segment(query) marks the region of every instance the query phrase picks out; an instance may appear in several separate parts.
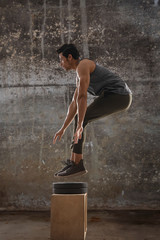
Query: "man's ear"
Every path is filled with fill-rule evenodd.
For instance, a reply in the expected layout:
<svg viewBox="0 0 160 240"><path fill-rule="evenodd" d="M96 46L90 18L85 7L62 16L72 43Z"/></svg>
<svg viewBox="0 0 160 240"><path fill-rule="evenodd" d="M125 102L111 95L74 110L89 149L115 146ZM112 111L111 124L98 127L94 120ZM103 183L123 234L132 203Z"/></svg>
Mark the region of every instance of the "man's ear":
<svg viewBox="0 0 160 240"><path fill-rule="evenodd" d="M72 60L73 58L73 57L70 53L68 56L68 60Z"/></svg>

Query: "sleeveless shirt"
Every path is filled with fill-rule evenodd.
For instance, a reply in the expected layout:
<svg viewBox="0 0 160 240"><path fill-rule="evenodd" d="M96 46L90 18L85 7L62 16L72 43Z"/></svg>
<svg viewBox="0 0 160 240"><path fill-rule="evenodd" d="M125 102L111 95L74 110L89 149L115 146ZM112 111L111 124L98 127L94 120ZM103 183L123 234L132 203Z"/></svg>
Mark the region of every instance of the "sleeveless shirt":
<svg viewBox="0 0 160 240"><path fill-rule="evenodd" d="M115 93L123 95L128 95L133 93L131 91L125 82L118 76L106 68L97 64L96 65L95 69L90 75L90 83L87 91L91 94L97 96L102 95L100 94L104 91L109 94L111 93Z"/></svg>

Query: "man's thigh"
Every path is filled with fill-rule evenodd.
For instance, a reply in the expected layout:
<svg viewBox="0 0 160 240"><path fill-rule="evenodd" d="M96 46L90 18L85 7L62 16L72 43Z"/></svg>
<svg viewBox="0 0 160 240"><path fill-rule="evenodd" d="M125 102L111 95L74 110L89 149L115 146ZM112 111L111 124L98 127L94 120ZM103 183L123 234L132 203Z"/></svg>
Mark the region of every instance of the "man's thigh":
<svg viewBox="0 0 160 240"><path fill-rule="evenodd" d="M117 112L124 110L128 107L130 100L130 96L128 95L111 94L104 96L104 94L103 93L102 95L96 98L87 108L84 121L84 125L85 125L89 122L96 120L96 119L104 117Z"/></svg>

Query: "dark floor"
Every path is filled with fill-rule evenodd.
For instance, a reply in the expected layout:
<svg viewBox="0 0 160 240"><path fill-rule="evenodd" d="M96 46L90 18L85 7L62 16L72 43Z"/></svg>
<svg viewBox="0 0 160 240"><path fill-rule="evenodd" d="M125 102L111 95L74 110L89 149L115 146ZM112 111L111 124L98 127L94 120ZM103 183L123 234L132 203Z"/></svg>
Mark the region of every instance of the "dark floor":
<svg viewBox="0 0 160 240"><path fill-rule="evenodd" d="M160 240L160 211L149 211L151 210L143 211L138 210L136 211L124 211L121 210L117 211L88 211L88 223L87 236L86 240ZM0 240L46 240L50 239L50 212L0 212Z"/></svg>

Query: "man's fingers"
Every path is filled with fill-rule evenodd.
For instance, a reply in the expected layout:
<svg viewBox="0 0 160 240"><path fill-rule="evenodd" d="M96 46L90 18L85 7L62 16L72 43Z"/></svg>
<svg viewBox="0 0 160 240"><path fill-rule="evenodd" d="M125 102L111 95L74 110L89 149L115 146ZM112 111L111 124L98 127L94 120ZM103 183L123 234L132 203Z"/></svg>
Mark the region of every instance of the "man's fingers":
<svg viewBox="0 0 160 240"><path fill-rule="evenodd" d="M74 142L77 143L78 143L77 138L77 134L75 134L74 137Z"/></svg>
<svg viewBox="0 0 160 240"><path fill-rule="evenodd" d="M59 135L58 138L59 142L61 139L62 135Z"/></svg>
<svg viewBox="0 0 160 240"><path fill-rule="evenodd" d="M56 141L59 140L60 141L62 137L62 135L57 135L54 139L53 141L54 145Z"/></svg>
<svg viewBox="0 0 160 240"><path fill-rule="evenodd" d="M55 144L57 139L57 138L56 134L53 140L53 144Z"/></svg>
<svg viewBox="0 0 160 240"><path fill-rule="evenodd" d="M74 135L74 143L77 144L79 139L83 138L82 137L82 130L79 129L79 131L78 129Z"/></svg>
<svg viewBox="0 0 160 240"><path fill-rule="evenodd" d="M77 132L74 136L74 142L77 143L78 143L78 140L82 138L82 134L77 134Z"/></svg>
<svg viewBox="0 0 160 240"><path fill-rule="evenodd" d="M59 136L57 133L54 137L53 144L55 144L57 140L57 139Z"/></svg>
<svg viewBox="0 0 160 240"><path fill-rule="evenodd" d="M64 133L65 132L61 130L59 131L55 134L55 135L53 139L53 144L55 144L58 138L59 142L60 141Z"/></svg>

